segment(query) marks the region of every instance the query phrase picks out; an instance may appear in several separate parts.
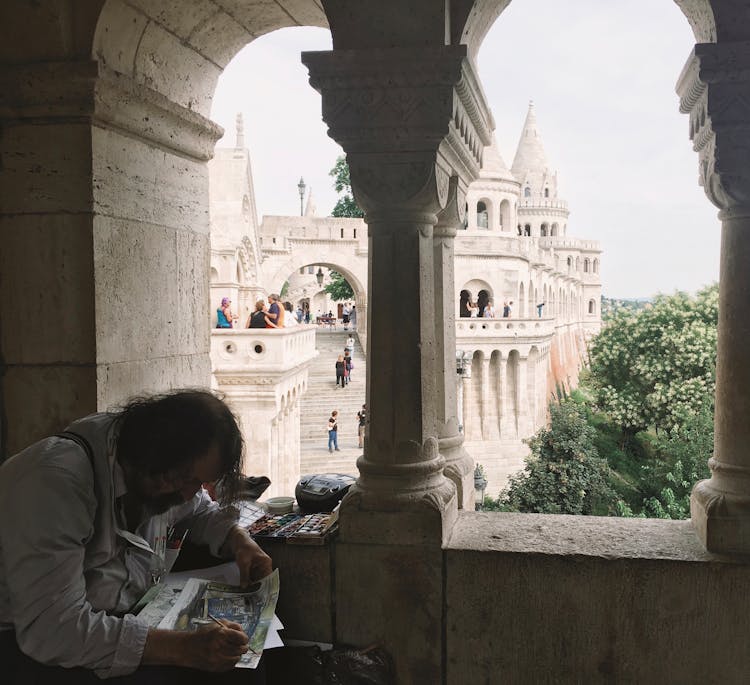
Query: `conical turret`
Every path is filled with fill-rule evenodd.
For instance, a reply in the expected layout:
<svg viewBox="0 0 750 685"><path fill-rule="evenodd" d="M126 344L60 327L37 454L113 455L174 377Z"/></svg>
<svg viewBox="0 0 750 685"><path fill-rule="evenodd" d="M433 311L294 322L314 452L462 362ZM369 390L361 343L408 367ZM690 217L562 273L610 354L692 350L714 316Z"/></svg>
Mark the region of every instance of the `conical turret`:
<svg viewBox="0 0 750 685"><path fill-rule="evenodd" d="M522 196L529 197L542 196L546 198L557 198L557 178L548 161L539 131L533 102L530 102L526 119L511 170L515 178L522 184Z"/></svg>
<svg viewBox="0 0 750 685"><path fill-rule="evenodd" d="M485 147L483 156L482 165L480 172L480 178L502 180L517 181L507 167L499 151L495 137L493 132L491 145Z"/></svg>

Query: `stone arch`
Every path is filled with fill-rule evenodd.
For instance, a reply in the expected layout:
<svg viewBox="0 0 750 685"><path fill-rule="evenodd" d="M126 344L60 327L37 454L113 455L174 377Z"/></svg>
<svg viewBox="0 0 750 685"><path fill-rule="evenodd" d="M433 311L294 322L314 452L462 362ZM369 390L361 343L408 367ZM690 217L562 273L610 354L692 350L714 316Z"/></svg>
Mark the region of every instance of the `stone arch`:
<svg viewBox="0 0 750 685"><path fill-rule="evenodd" d="M486 281L482 279L475 278L465 283L461 289L460 293L468 292L470 301L474 302L478 302L479 294L483 291L487 292L487 298L494 298L493 287ZM459 293L459 307L460 307L461 295ZM459 309L459 317L461 314L461 310Z"/></svg>
<svg viewBox="0 0 750 685"><path fill-rule="evenodd" d="M599 270L599 261L596 257L593 261L593 273L598 274Z"/></svg>
<svg viewBox="0 0 750 685"><path fill-rule="evenodd" d="M543 237L547 237L549 234L549 227L548 223L545 222L541 224L540 229L540 236Z"/></svg>
<svg viewBox="0 0 750 685"><path fill-rule="evenodd" d="M590 271L590 265L591 263L589 258L587 257L588 258L584 258L583 267L584 273L589 273Z"/></svg>
<svg viewBox="0 0 750 685"><path fill-rule="evenodd" d="M596 313L596 300L592 298L592 299L589 300L588 305L588 314L591 315L595 315Z"/></svg>
<svg viewBox="0 0 750 685"><path fill-rule="evenodd" d="M92 57L110 70L131 78L136 82L160 93L172 101L204 117L208 116L218 77L231 59L246 45L259 36L282 28L302 25L328 27L327 18L320 7L311 3L305 6L303 22L296 19L294 14L276 6L266 5L263 12L258 12L257 4L252 2L234 3L231 14L220 5L199 0L184 0L179 3L165 3L160 0L139 0L136 8L120 0L107 0L100 13L93 38Z"/></svg>
<svg viewBox="0 0 750 685"><path fill-rule="evenodd" d="M553 222L550 228L550 236L551 236L555 237L559 235L559 225L557 222Z"/></svg>

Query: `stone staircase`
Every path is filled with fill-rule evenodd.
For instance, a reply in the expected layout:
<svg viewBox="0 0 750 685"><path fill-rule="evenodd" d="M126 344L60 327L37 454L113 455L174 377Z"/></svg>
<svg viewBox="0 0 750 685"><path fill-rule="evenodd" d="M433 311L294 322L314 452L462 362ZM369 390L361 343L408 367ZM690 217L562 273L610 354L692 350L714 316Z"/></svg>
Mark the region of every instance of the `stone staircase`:
<svg viewBox="0 0 750 685"><path fill-rule="evenodd" d="M349 333L340 328L332 332L321 327L316 331L316 347L319 353L308 370L308 389L301 399L300 433L301 449L301 474L309 474L333 472L357 476L356 460L363 452L358 447L358 424L356 415L365 401L366 381L366 367L364 353L356 333L352 334L356 343L352 354L354 365L351 382L345 388L337 387L335 380L335 363L338 355L342 354ZM327 446L328 435L326 428L332 409L339 411L338 434L339 452L329 453Z"/></svg>

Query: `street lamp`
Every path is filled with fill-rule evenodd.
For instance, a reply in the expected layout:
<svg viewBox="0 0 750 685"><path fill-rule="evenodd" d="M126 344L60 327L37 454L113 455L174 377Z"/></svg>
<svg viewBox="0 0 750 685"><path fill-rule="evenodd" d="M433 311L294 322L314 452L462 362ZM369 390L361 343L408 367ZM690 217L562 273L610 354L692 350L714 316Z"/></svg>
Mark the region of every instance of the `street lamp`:
<svg viewBox="0 0 750 685"><path fill-rule="evenodd" d="M475 465L474 476L475 511L481 511L483 508L484 498L487 485L487 480L485 476L484 470L481 464L478 463Z"/></svg>
<svg viewBox="0 0 750 685"><path fill-rule="evenodd" d="M316 279L319 286L323 284L324 276L324 275L321 268L319 267L317 272L315 276L316 276Z"/></svg>
<svg viewBox="0 0 750 685"><path fill-rule="evenodd" d="M301 177L299 182L297 185L300 198L300 216L304 216L304 198L306 187L306 185L303 178Z"/></svg>

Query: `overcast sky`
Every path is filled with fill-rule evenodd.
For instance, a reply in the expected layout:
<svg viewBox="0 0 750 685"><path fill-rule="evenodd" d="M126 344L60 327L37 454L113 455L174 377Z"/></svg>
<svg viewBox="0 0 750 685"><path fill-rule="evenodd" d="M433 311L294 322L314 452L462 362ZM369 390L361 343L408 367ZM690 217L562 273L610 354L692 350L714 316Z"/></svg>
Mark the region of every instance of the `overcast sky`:
<svg viewBox="0 0 750 685"><path fill-rule="evenodd" d="M604 252L601 273L606 297L645 297L678 289L692 291L717 279L720 229L716 211L697 184L698 160L688 139L688 117L679 113L674 86L695 41L686 20L672 0L569 0L514 0L490 31L478 56L478 70L495 118L498 143L507 165L511 165L530 99L534 99L539 127L551 165L559 171L560 194L570 205L569 235L601 241ZM299 212L298 182L301 175L312 188L318 215L328 215L337 199L328 174L341 150L328 136L320 115L320 97L307 83L307 73L299 58L302 50L329 50L330 34L321 28L285 29L255 40L236 56L221 76L211 116L228 131L218 145L234 145L236 112L244 112L246 142L252 157L258 213L262 214L294 214Z"/></svg>

